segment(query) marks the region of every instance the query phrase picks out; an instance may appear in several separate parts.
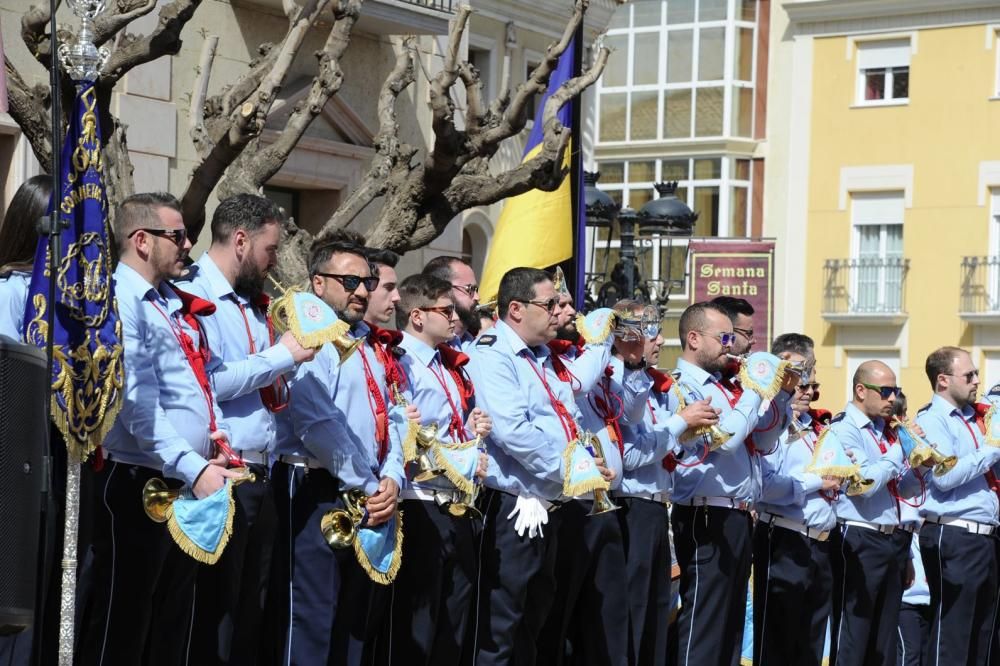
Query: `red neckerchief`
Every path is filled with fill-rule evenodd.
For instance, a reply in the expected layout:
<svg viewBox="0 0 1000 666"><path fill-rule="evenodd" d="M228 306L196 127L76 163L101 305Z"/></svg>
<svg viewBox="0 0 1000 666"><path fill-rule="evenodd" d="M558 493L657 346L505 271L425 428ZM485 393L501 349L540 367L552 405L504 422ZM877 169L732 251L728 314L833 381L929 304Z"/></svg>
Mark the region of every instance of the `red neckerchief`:
<svg viewBox="0 0 1000 666"><path fill-rule="evenodd" d="M669 392L674 382L673 377L654 368L647 368L646 371L653 381L652 391L659 394L664 395ZM671 452L664 457L661 462L662 467L669 472L673 472L677 466L677 462L675 454ZM652 404L647 400L647 402L654 425L656 424L655 410Z"/></svg>
<svg viewBox="0 0 1000 666"><path fill-rule="evenodd" d="M153 301L153 305L168 322L179 344L205 398L209 416L209 433L214 433L218 428L214 409L211 384L207 372L207 365L211 358L211 354L206 335L197 317L215 314L216 308L214 303L181 290L171 284L170 286L181 301L181 317L190 328L198 332L199 340L198 349L186 331L179 326L174 326L169 317ZM219 440L214 443L226 457L231 465L239 467L246 466L243 461L224 440Z"/></svg>
<svg viewBox="0 0 1000 666"><path fill-rule="evenodd" d="M874 422L873 428L869 431L870 435L877 445L883 455L887 452L889 447L897 443L898 439L896 431L884 422L882 438L875 437ZM900 498L897 479L891 479L887 484L888 491L895 501L897 512L897 519L901 520ZM887 444L883 444L883 438Z"/></svg>
<svg viewBox="0 0 1000 666"><path fill-rule="evenodd" d="M817 437L830 422L832 418L832 414L829 410L821 409L811 409L807 411L811 419L811 426Z"/></svg>
<svg viewBox="0 0 1000 666"><path fill-rule="evenodd" d="M582 347L575 342L561 339L554 339L546 343L550 351L550 356L554 371L560 380L567 383L579 382L566 365L562 357L567 354L570 349L575 347L582 352Z"/></svg>
<svg viewBox="0 0 1000 666"><path fill-rule="evenodd" d="M623 406L621 399L611 390L610 379L613 375L613 367L609 365L605 370L604 376L598 384L602 395L598 395L595 389L588 398L592 408L603 421L619 450L620 454L624 459L624 446L622 433L619 420L622 414Z"/></svg>
<svg viewBox="0 0 1000 666"><path fill-rule="evenodd" d="M985 420L986 416L990 408L990 405L983 403L974 403L975 417L975 421L982 435L987 436ZM1000 481L992 469L988 469L984 475L990 489L1000 498ZM977 449L979 448L977 439L973 435L973 442ZM962 418L963 423L968 427L967 421ZM970 436L972 434L970 428Z"/></svg>
<svg viewBox="0 0 1000 666"><path fill-rule="evenodd" d="M728 361L726 366L721 373L721 378L720 383L735 396L736 401L741 397L743 390L738 378L741 366L740 362L732 359ZM734 402L731 400L731 406L734 406Z"/></svg>
<svg viewBox="0 0 1000 666"><path fill-rule="evenodd" d="M472 382L464 368L470 360L468 355L454 348L446 343L440 343L436 348L440 356L443 365L452 377L459 390L461 402L462 411L468 413L475 390Z"/></svg>
<svg viewBox="0 0 1000 666"><path fill-rule="evenodd" d="M266 409L273 413L277 413L287 408L289 401L289 394L287 381L284 376L279 376L273 384L260 388L259 392L261 400ZM263 317L267 326L269 345L274 347L275 341L275 334L272 322L268 316L268 310L270 303L270 298L267 294L262 292L251 299L251 306L259 312ZM257 350L248 319L243 305L238 303L246 328L250 354L255 354Z"/></svg>
<svg viewBox="0 0 1000 666"><path fill-rule="evenodd" d="M403 338L402 331L383 329L369 322L364 323L370 328L365 340L373 349L377 361L382 366L387 386L394 386L400 391L405 385L405 374L397 361L398 347ZM389 445L388 420L388 409L383 391L378 385L362 345L360 350L369 394L369 403L375 423L379 466L383 463L387 457Z"/></svg>
<svg viewBox="0 0 1000 666"><path fill-rule="evenodd" d="M381 328L376 325L366 321L365 323L369 328L367 340L374 350L376 358L384 368L387 384L394 384L401 390L406 384L405 375L398 362L398 347L404 337L401 331Z"/></svg>

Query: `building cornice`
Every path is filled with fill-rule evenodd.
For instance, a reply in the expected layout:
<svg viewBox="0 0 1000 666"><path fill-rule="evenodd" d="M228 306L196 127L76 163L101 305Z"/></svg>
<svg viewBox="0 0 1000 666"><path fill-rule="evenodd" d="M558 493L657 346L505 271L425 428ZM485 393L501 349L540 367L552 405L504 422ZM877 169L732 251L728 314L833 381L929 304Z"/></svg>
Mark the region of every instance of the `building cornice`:
<svg viewBox="0 0 1000 666"><path fill-rule="evenodd" d="M1000 5L994 0L892 0L791 0L783 4L795 33L801 35L831 35L973 24L1000 20Z"/></svg>
<svg viewBox="0 0 1000 666"><path fill-rule="evenodd" d="M475 15L505 23L512 22L520 30L539 33L552 38L560 38L569 18L572 4L564 0L534 0L530 2L505 0L469 0ZM585 40L588 44L592 43L595 35L606 28L615 9L622 3L618 0L591 0L584 18Z"/></svg>

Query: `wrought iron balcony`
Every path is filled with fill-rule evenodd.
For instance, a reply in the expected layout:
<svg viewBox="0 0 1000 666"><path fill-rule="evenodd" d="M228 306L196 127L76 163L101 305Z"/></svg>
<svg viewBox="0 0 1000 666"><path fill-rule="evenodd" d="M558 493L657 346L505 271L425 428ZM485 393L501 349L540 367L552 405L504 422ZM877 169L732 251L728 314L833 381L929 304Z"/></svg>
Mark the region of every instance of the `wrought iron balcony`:
<svg viewBox="0 0 1000 666"><path fill-rule="evenodd" d="M453 0L398 0L405 4L410 4L417 5L450 13L453 12Z"/></svg>
<svg viewBox="0 0 1000 666"><path fill-rule="evenodd" d="M960 298L960 315L965 320L992 319L1000 320L1000 256L967 256L962 258L961 269Z"/></svg>
<svg viewBox="0 0 1000 666"><path fill-rule="evenodd" d="M357 28L366 32L382 35L423 34L448 34L448 22L453 16L456 0L373 0L364 4Z"/></svg>
<svg viewBox="0 0 1000 666"><path fill-rule="evenodd" d="M823 315L827 320L844 324L899 324L906 320L905 297L905 282L910 260L903 258L880 258L841 259L827 259L824 265L824 296Z"/></svg>

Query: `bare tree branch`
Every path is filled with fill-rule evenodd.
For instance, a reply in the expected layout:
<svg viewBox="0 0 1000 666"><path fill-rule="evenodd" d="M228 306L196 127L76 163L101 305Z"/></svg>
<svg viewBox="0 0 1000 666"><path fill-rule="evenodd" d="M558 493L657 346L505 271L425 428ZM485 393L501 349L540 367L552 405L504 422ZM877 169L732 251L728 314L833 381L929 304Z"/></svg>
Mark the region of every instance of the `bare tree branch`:
<svg viewBox="0 0 1000 666"><path fill-rule="evenodd" d="M181 32L203 0L174 0L170 4L163 6L159 11L157 28L149 35L139 38L128 35L120 42L103 68L98 84L102 89L109 90L128 72L138 66L167 55L176 55L179 51L182 43L180 38Z"/></svg>
<svg viewBox="0 0 1000 666"><path fill-rule="evenodd" d="M318 71L312 82L310 90L305 99L296 104L283 129L274 142L262 150L255 150L259 145L259 137L253 139L253 146L238 157L227 171L227 177L220 183L219 192L220 199L239 193L258 191L282 166L315 117L320 114L329 100L341 87L344 77L340 62L349 44L351 31L360 16L361 0L348 0L342 7L322 50L317 52Z"/></svg>
<svg viewBox="0 0 1000 666"><path fill-rule="evenodd" d="M451 25L448 44L442 69L433 79L430 86L430 104L433 116L432 125L435 137L433 149L429 153L425 161L427 173L445 176L454 166L454 160L462 151L462 145L465 141L464 135L455 128L454 119L455 106L449 91L459 78L458 54L462 37L472 11L467 5L462 5Z"/></svg>
<svg viewBox="0 0 1000 666"><path fill-rule="evenodd" d="M157 6L157 0L119 0L113 4L114 10L102 13L93 21L94 39L95 45L99 46L111 39L131 22L151 12Z"/></svg>
<svg viewBox="0 0 1000 666"><path fill-rule="evenodd" d="M278 92L307 34L319 16L330 4L331 0L308 0L289 23L289 28L274 57L274 64L263 76L259 85L238 108L228 115L226 122L218 121L210 126L208 139L213 143L204 158L193 170L191 180L182 199L182 212L190 235L196 239L204 224L204 205L227 169L253 139L260 134ZM342 0L348 4L360 3L364 0Z"/></svg>
<svg viewBox="0 0 1000 666"><path fill-rule="evenodd" d="M40 4L31 6L21 18L21 34L22 40L32 55L39 61L47 66L51 50L50 40L46 30L51 17L49 9L49 4L46 0L42 0ZM56 9L62 3L57 0Z"/></svg>
<svg viewBox="0 0 1000 666"><path fill-rule="evenodd" d="M589 0L576 0L573 14L566 27L560 40L547 47L545 58L532 73L529 80L520 85L497 126L487 131L475 139L476 144L487 146L498 146L500 142L520 132L525 126L527 119L528 103L535 94L544 94L550 77L558 62L559 58L568 46L580 23L589 4Z"/></svg>
<svg viewBox="0 0 1000 666"><path fill-rule="evenodd" d="M197 76L192 94L189 112L189 132L198 155L203 157L210 151L211 143L204 126L205 120L204 108L212 68L219 40L217 35L209 35L204 41L199 63Z"/></svg>
<svg viewBox="0 0 1000 666"><path fill-rule="evenodd" d="M47 170L51 168L52 158L50 100L49 87L40 84L32 88L28 87L16 68L6 56L4 62L7 79L9 112L29 142L37 160Z"/></svg>

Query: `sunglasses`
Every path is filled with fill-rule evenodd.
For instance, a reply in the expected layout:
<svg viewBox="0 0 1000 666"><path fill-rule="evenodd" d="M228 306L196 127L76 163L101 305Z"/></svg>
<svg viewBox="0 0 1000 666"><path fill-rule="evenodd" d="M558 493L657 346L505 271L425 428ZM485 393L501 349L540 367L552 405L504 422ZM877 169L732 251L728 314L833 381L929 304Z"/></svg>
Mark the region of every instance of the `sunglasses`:
<svg viewBox="0 0 1000 666"><path fill-rule="evenodd" d="M138 228L129 233L127 238L130 238L139 232L142 231L151 235L167 239L179 246L183 246L187 238L187 233L186 229L168 229Z"/></svg>
<svg viewBox="0 0 1000 666"><path fill-rule="evenodd" d="M375 290L379 283L379 277L375 276L365 277L354 275L346 275L318 272L314 275L337 280L346 291L353 292L363 283L367 291L371 292Z"/></svg>
<svg viewBox="0 0 1000 666"><path fill-rule="evenodd" d="M901 388L897 386L879 386L866 383L861 383L862 386L868 389L878 392L882 400L887 400L892 396L896 396L901 392Z"/></svg>
<svg viewBox="0 0 1000 666"><path fill-rule="evenodd" d="M744 337L750 342L755 342L754 334L753 330L734 327L734 333L739 333Z"/></svg>
<svg viewBox="0 0 1000 666"><path fill-rule="evenodd" d="M436 312L446 317L450 321L453 317L456 311L455 305L448 305L444 306L421 307L416 309L426 312Z"/></svg>
<svg viewBox="0 0 1000 666"><path fill-rule="evenodd" d="M546 310L550 315L554 313L556 307L558 306L559 300L555 298L551 298L546 301L532 300L528 300L514 299L518 302L535 305Z"/></svg>
<svg viewBox="0 0 1000 666"><path fill-rule="evenodd" d="M465 293L470 297L477 295L480 287L476 284L460 285L451 284L452 288L457 289Z"/></svg>
<svg viewBox="0 0 1000 666"><path fill-rule="evenodd" d="M966 383L971 383L972 379L979 376L979 372L977 368L968 372L959 374L948 374L945 376L960 377L964 377Z"/></svg>
<svg viewBox="0 0 1000 666"><path fill-rule="evenodd" d="M732 346L735 341L735 333L729 332L724 332L714 335L710 335L703 331L698 332L708 337L712 337L718 340L722 346Z"/></svg>
<svg viewBox="0 0 1000 666"><path fill-rule="evenodd" d="M816 382L812 382L810 383L800 383L798 387L802 392L811 391L818 391L820 387L820 383Z"/></svg>

